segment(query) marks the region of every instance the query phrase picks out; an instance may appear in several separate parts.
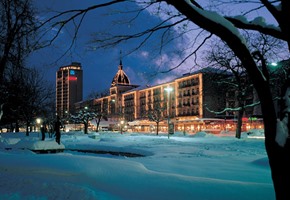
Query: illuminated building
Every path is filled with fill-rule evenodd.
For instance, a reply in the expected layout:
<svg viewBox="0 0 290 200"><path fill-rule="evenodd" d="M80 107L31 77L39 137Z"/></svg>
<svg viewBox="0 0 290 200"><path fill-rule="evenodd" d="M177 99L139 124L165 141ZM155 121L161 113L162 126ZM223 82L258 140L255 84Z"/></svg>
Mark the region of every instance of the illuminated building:
<svg viewBox="0 0 290 200"><path fill-rule="evenodd" d="M74 62L70 64L72 65L64 66L60 67L58 71L56 73L56 111L57 113L61 118L66 117L67 114L73 111L75 102L79 102L82 101L83 95L83 73L82 69L81 64L77 62Z"/></svg>
<svg viewBox="0 0 290 200"><path fill-rule="evenodd" d="M111 118L110 119L110 120L117 121L121 118L122 118L126 117L123 115L124 107L122 94L127 91L131 90L138 87L138 85L132 85L128 77L124 71L123 68L122 61L120 61L120 63L118 67L118 70L111 83L110 91L110 95L108 96L96 99L93 100L93 103L95 111L99 113L104 113Z"/></svg>
<svg viewBox="0 0 290 200"><path fill-rule="evenodd" d="M206 108L206 106L214 110L220 110L225 108L225 94L223 90L216 85L212 84L209 77L212 77L205 72L202 71L191 74L186 74L170 82L153 86L140 87L123 93L122 95L123 99L122 101L124 108L124 116L127 121L139 120L140 131L150 131L149 126L155 123L148 121L148 112L152 111L156 112L160 112L162 118L164 119L160 126L161 131L166 131L167 127L166 119L169 117L175 125L176 129L191 131L195 131L200 128L200 123L199 119L206 118L212 118L217 117L215 113L209 112ZM167 88L172 88L172 91L168 94ZM170 108L167 108L168 104Z"/></svg>
<svg viewBox="0 0 290 200"><path fill-rule="evenodd" d="M132 85L124 70L121 60L117 72L112 81L109 95L104 97L98 98L88 101L80 102L74 105L79 109L89 106L97 113L101 113L109 118L109 120L118 123L121 119L131 123L138 121L140 131L149 131L149 127L155 124L147 118L150 111L156 111L160 112L160 116L164 119L160 124L162 128L166 131L167 127L166 119L169 119L176 124L176 128L193 131L199 128L199 123L198 119L205 118L211 118L216 117L216 114L209 112L206 108L206 106L213 110L219 110L224 109L226 104L225 99L225 92L217 84L213 84L210 77L207 72L202 71L190 74L191 73L185 74L173 81L158 85L152 86L144 86ZM170 87L172 90L169 94L165 89Z"/></svg>

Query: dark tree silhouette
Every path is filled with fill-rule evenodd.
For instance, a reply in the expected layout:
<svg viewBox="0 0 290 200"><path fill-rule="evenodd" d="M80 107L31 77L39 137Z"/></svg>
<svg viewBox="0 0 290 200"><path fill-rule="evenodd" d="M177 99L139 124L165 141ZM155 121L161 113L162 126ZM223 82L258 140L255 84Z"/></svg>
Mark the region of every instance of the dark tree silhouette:
<svg viewBox="0 0 290 200"><path fill-rule="evenodd" d="M36 31L36 19L34 16L34 12L31 5L31 0L21 0L17 1L5 0L0 0L0 18L1 16L0 27L1 30L0 35L0 94L1 92L0 101L0 108L2 108L5 109L5 105L7 101L7 95L4 94L11 93L3 86L5 83L5 73L7 69L15 68L21 70L24 66L24 61L27 56L34 48L34 39ZM0 112L4 111L1 109ZM1 121L1 115L0 118Z"/></svg>

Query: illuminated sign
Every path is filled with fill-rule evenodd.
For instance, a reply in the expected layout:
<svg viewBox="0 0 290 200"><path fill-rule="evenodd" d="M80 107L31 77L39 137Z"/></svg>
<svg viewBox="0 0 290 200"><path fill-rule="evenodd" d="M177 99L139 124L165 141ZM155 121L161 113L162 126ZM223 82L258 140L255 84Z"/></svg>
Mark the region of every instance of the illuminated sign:
<svg viewBox="0 0 290 200"><path fill-rule="evenodd" d="M70 75L75 75L75 70L70 70Z"/></svg>
<svg viewBox="0 0 290 200"><path fill-rule="evenodd" d="M243 117L242 120L243 121L248 121L248 118L247 117Z"/></svg>
<svg viewBox="0 0 290 200"><path fill-rule="evenodd" d="M243 116L242 121L255 121L259 119L256 117L252 117L246 118L248 117L244 117Z"/></svg>
<svg viewBox="0 0 290 200"><path fill-rule="evenodd" d="M259 119L256 117L251 117L250 116L249 120L255 121Z"/></svg>
<svg viewBox="0 0 290 200"><path fill-rule="evenodd" d="M69 72L70 75L68 79L70 80L68 81L76 81L77 79L76 75L75 77L76 73L74 69L73 71L72 68Z"/></svg>
<svg viewBox="0 0 290 200"><path fill-rule="evenodd" d="M68 81L76 81L77 79L78 78L74 76L70 76L68 79L70 80Z"/></svg>

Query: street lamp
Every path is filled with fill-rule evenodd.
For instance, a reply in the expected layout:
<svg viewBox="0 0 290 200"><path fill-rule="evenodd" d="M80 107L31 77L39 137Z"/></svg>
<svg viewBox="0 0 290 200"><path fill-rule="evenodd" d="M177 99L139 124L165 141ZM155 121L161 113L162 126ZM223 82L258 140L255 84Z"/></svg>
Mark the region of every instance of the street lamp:
<svg viewBox="0 0 290 200"><path fill-rule="evenodd" d="M275 62L273 62L272 61L271 66L275 67L279 65Z"/></svg>
<svg viewBox="0 0 290 200"><path fill-rule="evenodd" d="M173 88L168 86L169 87L165 88L165 92L166 91L168 96L167 101L167 113L168 117L167 121L168 127L168 139L169 137L170 131L169 127L170 123L170 115L169 111L170 103L170 94L173 90Z"/></svg>
<svg viewBox="0 0 290 200"><path fill-rule="evenodd" d="M36 128L37 128L37 127L38 125L38 127L40 131L41 124L41 120L42 122L41 118L37 118L36 121L37 124ZM36 130L36 131L37 131L38 130Z"/></svg>
<svg viewBox="0 0 290 200"><path fill-rule="evenodd" d="M37 124L40 124L41 122L41 118L37 118L36 121Z"/></svg>

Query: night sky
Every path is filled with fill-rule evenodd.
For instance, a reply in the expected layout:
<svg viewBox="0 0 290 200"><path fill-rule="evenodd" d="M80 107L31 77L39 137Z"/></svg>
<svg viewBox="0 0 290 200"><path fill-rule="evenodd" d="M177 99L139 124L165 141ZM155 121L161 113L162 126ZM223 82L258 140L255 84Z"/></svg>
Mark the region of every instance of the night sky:
<svg viewBox="0 0 290 200"><path fill-rule="evenodd" d="M84 100L91 91L100 92L109 89L112 80L117 71L120 61L120 57L122 57L123 69L128 76L132 84L143 85L154 85L170 81L183 74L197 70L199 66L194 63L192 58L183 63L179 68L168 73L159 73L169 68L177 66L188 52L195 48L191 48L194 34L191 32L170 42L160 50L161 37L162 33L160 32L155 33L141 48L128 55L132 50L137 47L144 38L130 40L120 45L108 48L96 49L93 40L98 36L104 34L124 34L136 33L161 22L166 16L153 14L152 10L145 10L134 20L129 23L124 23L136 16L136 12L128 14L128 11L141 9L134 3L126 4L122 3L120 4L92 11L87 14L83 21L73 45L71 46L73 39L75 29L72 23L66 25L52 45L46 48L33 53L28 59L28 63L30 67L36 67L42 70L47 80L55 83L55 74L59 67L71 64L73 62L80 62L83 68L84 80L83 86L84 94ZM52 0L48 1L40 0L34 0L34 5L38 10L37 16L41 21L45 20L61 11L72 9L78 9L88 7L102 1L88 0L84 1L76 0ZM177 27L168 32L165 38L169 41L172 37L179 35L183 27ZM59 27L50 28L43 40L48 40L54 36ZM199 51L197 58L201 60L203 51ZM200 60L201 67L205 67ZM204 37L209 36L205 32ZM120 56L120 51L122 51L122 56ZM238 12L241 12L239 7Z"/></svg>
<svg viewBox="0 0 290 200"><path fill-rule="evenodd" d="M68 24L51 46L36 52L29 57L28 62L31 67L36 67L41 69L45 75L45 78L50 81L55 82L55 72L61 66L68 65L74 62L79 62L82 64L84 77L84 99L92 91L100 92L109 89L112 80L118 69L121 57L122 57L123 69L128 76L132 84L143 85L147 84L152 85L169 81L189 71L187 67L180 68L169 73L156 73L179 62L180 57L176 51L179 45L178 40L164 47L160 53L161 32L156 34L141 48L128 55L127 55L132 49L139 45L142 38L128 41L115 47L98 49L94 48L95 44L92 42L96 35L105 33L118 34L134 33L161 22L160 19L146 11L141 14L138 18L129 24L123 23L123 20L130 19L134 15L118 13L121 11L136 10L139 8L131 3L130 5L122 4L99 10L93 11L87 14L81 26L75 42L71 48L70 47L74 33L74 28L72 24ZM57 11L82 8L92 5L97 1L89 0L84 1L74 0L64 0L60 1L55 0L51 1L35 1L35 5L38 9L37 17L41 20L45 20ZM44 39L48 40L58 30L57 28L51 29ZM177 34L172 31L172 35ZM68 53L64 54L68 49Z"/></svg>

